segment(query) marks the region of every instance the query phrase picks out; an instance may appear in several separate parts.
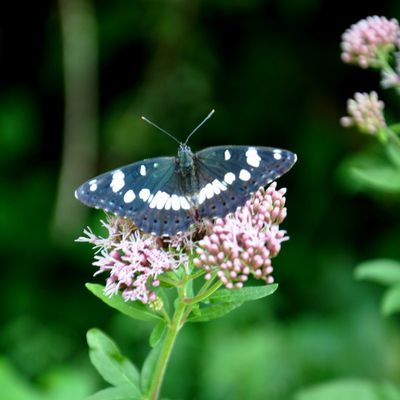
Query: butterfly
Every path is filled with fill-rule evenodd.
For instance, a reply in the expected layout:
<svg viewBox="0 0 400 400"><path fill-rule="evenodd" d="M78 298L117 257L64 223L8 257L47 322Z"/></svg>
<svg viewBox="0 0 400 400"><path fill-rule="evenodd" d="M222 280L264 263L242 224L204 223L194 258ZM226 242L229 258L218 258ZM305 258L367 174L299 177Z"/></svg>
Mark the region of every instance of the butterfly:
<svg viewBox="0 0 400 400"><path fill-rule="evenodd" d="M192 224L204 218L223 217L233 212L250 198L251 194L275 180L288 171L296 161L296 154L287 150L269 147L249 146L219 146L206 148L193 154L187 143L191 135L212 115L213 111L191 133L184 143L179 143L178 153L176 157L161 157L147 159L106 172L82 184L75 192L75 197L85 205L110 212L119 216L131 219L137 227L147 233L170 236L187 231ZM142 118L168 135L174 137L147 119Z"/></svg>

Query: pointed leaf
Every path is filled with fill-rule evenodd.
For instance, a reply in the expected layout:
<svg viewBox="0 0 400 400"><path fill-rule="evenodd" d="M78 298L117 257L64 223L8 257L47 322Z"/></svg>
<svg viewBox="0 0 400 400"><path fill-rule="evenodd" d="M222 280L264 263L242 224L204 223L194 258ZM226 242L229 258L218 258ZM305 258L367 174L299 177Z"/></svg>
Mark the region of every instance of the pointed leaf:
<svg viewBox="0 0 400 400"><path fill-rule="evenodd" d="M394 165L398 167L400 167L400 148L397 143L389 142L385 148L387 153L388 157L393 164Z"/></svg>
<svg viewBox="0 0 400 400"><path fill-rule="evenodd" d="M164 335L166 331L166 323L163 321L159 321L154 327L151 333L149 341L150 346L153 348L158 344Z"/></svg>
<svg viewBox="0 0 400 400"><path fill-rule="evenodd" d="M310 388L307 388L301 391L295 396L295 400L353 400L357 399L368 400L382 400L376 391L377 387L374 383L367 381L355 379L354 380L348 379L350 380L340 380L316 385Z"/></svg>
<svg viewBox="0 0 400 400"><path fill-rule="evenodd" d="M89 347L89 353L91 362L103 378L107 382L115 386L130 385L132 392L135 390L139 393L139 373L137 369L127 358L122 355L114 342L100 330L95 328L88 331L87 335L87 339Z"/></svg>
<svg viewBox="0 0 400 400"><path fill-rule="evenodd" d="M144 362L141 373L140 380L142 390L144 393L147 392L150 386L151 380L153 376L155 368L159 359L162 347L162 343L160 343L151 350Z"/></svg>
<svg viewBox="0 0 400 400"><path fill-rule="evenodd" d="M225 302L223 303L243 302L255 300L268 296L275 292L279 284L271 284L269 285L258 286L250 287L244 287L240 289L222 289L218 290L212 294L208 299L212 302Z"/></svg>
<svg viewBox="0 0 400 400"><path fill-rule="evenodd" d="M97 284L86 283L86 286L94 295L100 299L105 303L111 307L130 317L134 319L148 321L161 320L162 318L158 315L153 313L149 310L147 306L137 301L134 302L130 301L129 302L125 301L119 293L114 295L110 297L104 294L104 286Z"/></svg>
<svg viewBox="0 0 400 400"><path fill-rule="evenodd" d="M376 282L383 284L390 285L400 283L400 262L390 259L374 259L362 263L357 266L355 270L355 275L356 279L361 279L368 280Z"/></svg>
<svg viewBox="0 0 400 400"><path fill-rule="evenodd" d="M187 321L194 322L204 322L216 319L221 317L227 314L237 308L241 306L243 302L232 302L228 303L219 303L213 304L209 306L201 308L195 314L191 314Z"/></svg>
<svg viewBox="0 0 400 400"><path fill-rule="evenodd" d="M392 314L400 311L400 284L398 284L390 288L385 292L382 302L382 313L386 316L388 316Z"/></svg>
<svg viewBox="0 0 400 400"><path fill-rule="evenodd" d="M368 168L362 168L354 167L349 170L349 172L353 177L353 178L358 180L364 187L388 193L400 193L400 174L398 169L392 166L382 165L381 166Z"/></svg>
<svg viewBox="0 0 400 400"><path fill-rule="evenodd" d="M140 392L133 392L131 385L122 385L124 386L113 387L107 388L96 393L92 395L84 400L141 400L144 398Z"/></svg>

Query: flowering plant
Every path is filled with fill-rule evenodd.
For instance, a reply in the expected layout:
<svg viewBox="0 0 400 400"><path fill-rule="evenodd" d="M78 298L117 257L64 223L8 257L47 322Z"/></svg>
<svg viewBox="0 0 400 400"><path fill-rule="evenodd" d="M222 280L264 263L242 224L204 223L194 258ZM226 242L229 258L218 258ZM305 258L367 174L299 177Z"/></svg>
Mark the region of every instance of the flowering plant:
<svg viewBox="0 0 400 400"><path fill-rule="evenodd" d="M397 197L400 193L400 123L388 124L384 114L384 102L378 98L377 92L373 91L369 93L356 93L353 99L348 100L347 109L349 115L341 119L342 126L355 126L360 132L368 134L377 139L379 148L368 149L355 156L351 157L344 165L344 170L350 178L354 186L372 193L380 198L384 194ZM357 64L363 68L373 67L381 72L381 87L386 88L394 88L400 95L400 28L397 20L374 16L360 21L345 32L342 37L342 58L344 62ZM400 262L386 258L365 261L356 268L356 278L361 279L369 279L389 286L382 303L382 310L385 316L400 311Z"/></svg>
<svg viewBox="0 0 400 400"><path fill-rule="evenodd" d="M375 90L368 93L355 93L354 97L347 102L348 115L341 118L341 124L345 127L355 127L362 133L369 135L377 140L377 146L363 150L358 154L349 158L344 164L342 170L351 187L369 192L393 194L400 194L400 123L387 123L384 111L385 105ZM348 28L342 36L342 60L347 63L355 64L363 68L373 68L381 73L381 86L385 89L393 88L400 95L400 29L398 21L394 19L389 20L384 17L373 16L362 20Z"/></svg>
<svg viewBox="0 0 400 400"><path fill-rule="evenodd" d="M345 127L354 127L364 134L368 134L372 144L344 162L341 169L341 175L349 184L349 189L363 191L381 202L385 196L392 201L398 199L400 191L400 124L388 124L384 114L385 103L380 100L376 91L368 93L357 92L347 103L348 115L341 118L341 124ZM398 20L393 19L389 20L384 17L373 16L362 20L348 28L342 36L342 60L347 63L355 64L362 68L373 68L381 72L381 86L386 89L393 88L400 94L400 32ZM300 400L319 399L400 399L400 390L394 382L376 382L361 377L354 379L339 379L312 386L301 390L296 398ZM374 281L389 286L382 300L382 313L387 316L400 311L400 262L394 259L378 258L360 263L355 270L355 278ZM370 234L377 235L376 229L371 229Z"/></svg>
<svg viewBox="0 0 400 400"><path fill-rule="evenodd" d="M267 189L260 188L246 204L231 214L213 221L206 220L189 231L170 238L151 235L139 231L131 221L108 215L107 221L101 223L107 232L107 237L101 237L88 228L84 230L84 235L77 240L93 244L95 251L94 264L98 269L95 274L107 274L105 286L97 284L86 284L89 290L108 305L134 319L154 321L154 328L150 336L151 351L146 359L140 372L134 364L121 355L115 344L103 333L95 328L88 332L91 361L102 376L112 386L93 395L89 399L158 399L166 368L177 336L186 322L204 322L221 317L248 301L271 295L277 288L272 276L272 260L280 251L282 242L288 239L285 231L279 228L286 216L285 199L285 189L278 190L274 181ZM262 280L262 285L249 285L253 280Z"/></svg>

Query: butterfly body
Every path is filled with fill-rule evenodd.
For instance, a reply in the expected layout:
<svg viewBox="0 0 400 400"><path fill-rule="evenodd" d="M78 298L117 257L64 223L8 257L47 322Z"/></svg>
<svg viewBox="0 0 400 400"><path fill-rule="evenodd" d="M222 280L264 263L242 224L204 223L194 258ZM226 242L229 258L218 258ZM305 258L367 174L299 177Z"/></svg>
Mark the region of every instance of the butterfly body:
<svg viewBox="0 0 400 400"><path fill-rule="evenodd" d="M148 159L110 171L88 181L79 187L75 193L76 198L88 206L102 209L133 220L136 225L145 232L171 236L179 232L185 231L197 220L203 218L223 217L245 203L255 191L273 181L289 170L296 161L296 155L290 151L267 147L239 146L222 146L212 147L193 153L188 145L180 144L177 157L163 157Z"/></svg>

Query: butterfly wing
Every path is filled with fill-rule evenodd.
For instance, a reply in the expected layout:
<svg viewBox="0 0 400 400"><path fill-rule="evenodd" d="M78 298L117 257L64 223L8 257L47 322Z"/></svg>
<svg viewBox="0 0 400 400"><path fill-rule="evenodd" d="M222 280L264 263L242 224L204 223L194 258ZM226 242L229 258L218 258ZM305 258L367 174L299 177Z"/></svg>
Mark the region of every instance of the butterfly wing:
<svg viewBox="0 0 400 400"><path fill-rule="evenodd" d="M172 157L162 157L144 160L105 173L82 184L75 192L75 197L83 203L91 207L103 209L122 217L126 217L134 221L135 225L146 232L161 235L173 235L180 231L185 231L194 221L193 208L183 192L176 171L176 159Z"/></svg>
<svg viewBox="0 0 400 400"><path fill-rule="evenodd" d="M205 149L196 153L194 159L199 181L200 189L198 196L198 212L200 217L207 217L224 216L234 211L245 203L253 192L277 179L291 168L296 161L296 154L286 150L266 147L232 146L218 146Z"/></svg>

